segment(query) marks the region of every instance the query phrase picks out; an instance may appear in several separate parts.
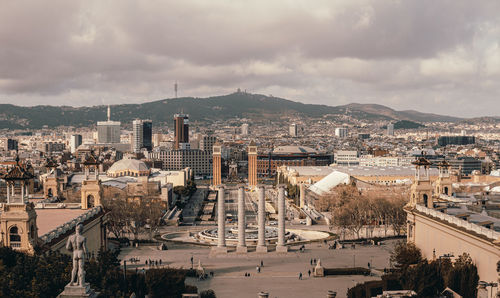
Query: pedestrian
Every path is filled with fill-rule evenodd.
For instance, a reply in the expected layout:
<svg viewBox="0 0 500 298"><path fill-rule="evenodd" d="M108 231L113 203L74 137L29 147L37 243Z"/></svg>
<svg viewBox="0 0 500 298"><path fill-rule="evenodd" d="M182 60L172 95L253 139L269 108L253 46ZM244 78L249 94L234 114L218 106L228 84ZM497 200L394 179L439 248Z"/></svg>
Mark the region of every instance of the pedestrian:
<svg viewBox="0 0 500 298"><path fill-rule="evenodd" d="M262 259L260 262L262 268L264 266L263 263Z"/></svg>
<svg viewBox="0 0 500 298"><path fill-rule="evenodd" d="M310 259L310 265L313 265L313 261L314 260Z"/></svg>
<svg viewBox="0 0 500 298"><path fill-rule="evenodd" d="M299 280L302 280L302 274L303 273L299 272Z"/></svg>
<svg viewBox="0 0 500 298"><path fill-rule="evenodd" d="M369 261L368 264L368 269L371 269L371 265Z"/></svg>
<svg viewBox="0 0 500 298"><path fill-rule="evenodd" d="M311 270L308 270L308 275L310 278L311 272Z"/></svg>
<svg viewBox="0 0 500 298"><path fill-rule="evenodd" d="M257 267L258 271L257 269L258 273L260 273L261 269L260 267Z"/></svg>

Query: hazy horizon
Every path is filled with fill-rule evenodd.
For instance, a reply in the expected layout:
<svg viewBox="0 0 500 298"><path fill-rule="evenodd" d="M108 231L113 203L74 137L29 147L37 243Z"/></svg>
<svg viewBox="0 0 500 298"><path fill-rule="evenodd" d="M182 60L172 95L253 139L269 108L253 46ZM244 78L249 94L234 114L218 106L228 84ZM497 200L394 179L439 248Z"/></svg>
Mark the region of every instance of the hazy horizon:
<svg viewBox="0 0 500 298"><path fill-rule="evenodd" d="M500 96L500 48L498 38L500 34L500 2L492 1L442 0L378 1L361 0L308 2L304 1L181 1L136 2L120 1L53 1L51 7L45 3L20 0L3 2L0 17L0 102L24 106L45 105L90 106L108 104L134 104L174 97L174 82L179 81L179 97L207 97L230 93L239 88L248 92L274 96L304 103L337 106L356 102L380 104L398 110L408 110L460 117L499 116L498 100Z"/></svg>

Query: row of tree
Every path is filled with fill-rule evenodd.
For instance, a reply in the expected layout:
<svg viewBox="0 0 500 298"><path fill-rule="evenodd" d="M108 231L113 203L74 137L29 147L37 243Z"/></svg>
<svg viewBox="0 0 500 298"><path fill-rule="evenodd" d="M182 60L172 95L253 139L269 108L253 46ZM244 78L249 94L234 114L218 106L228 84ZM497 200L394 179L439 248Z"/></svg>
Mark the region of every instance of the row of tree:
<svg viewBox="0 0 500 298"><path fill-rule="evenodd" d="M144 197L136 200L132 199L116 198L104 199L103 202L104 207L108 210L109 221L107 227L109 232L116 238L122 238L127 234L133 235L136 241L140 232L149 232L151 238L153 233L161 224L161 217L164 213L166 211L165 204L156 198L148 197Z"/></svg>
<svg viewBox="0 0 500 298"><path fill-rule="evenodd" d="M321 197L319 201L320 208L324 211L329 211L332 215L331 225L340 229L342 234L349 232L360 238L360 232L364 228L369 232L376 228L383 228L386 236L390 227L398 236L405 232L406 224L406 214L403 209L407 201L404 189L398 188L385 189L372 188L361 192L356 186L352 185L339 185L330 193Z"/></svg>
<svg viewBox="0 0 500 298"><path fill-rule="evenodd" d="M118 252L106 251L101 251L98 256L90 258L85 264L86 272L86 279L96 291L100 292L100 297L129 297L134 292L138 298L143 296L156 297L180 298L183 293L197 293L197 288L185 284L186 277L190 275L190 271L182 269L151 269L144 273L129 271L124 274L117 257ZM49 254L30 256L3 246L0 250L0 297L55 297L62 292L65 286L69 282L72 265L71 256L53 252ZM202 298L215 298L214 292L209 290L201 293Z"/></svg>
<svg viewBox="0 0 500 298"><path fill-rule="evenodd" d="M398 269L396 273L402 288L414 290L421 297L435 297L447 287L451 289L464 297L476 297L479 278L476 267L469 255L465 253L461 255L453 262L447 257L442 257L431 260L423 259L421 252L413 243L408 243L402 241L397 243L391 256L391 261L395 263L396 268Z"/></svg>

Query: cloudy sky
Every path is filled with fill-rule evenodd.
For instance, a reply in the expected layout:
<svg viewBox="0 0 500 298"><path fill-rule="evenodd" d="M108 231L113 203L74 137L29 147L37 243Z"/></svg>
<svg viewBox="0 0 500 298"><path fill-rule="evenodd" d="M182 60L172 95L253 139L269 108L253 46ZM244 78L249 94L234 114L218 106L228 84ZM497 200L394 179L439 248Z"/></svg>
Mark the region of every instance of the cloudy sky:
<svg viewBox="0 0 500 298"><path fill-rule="evenodd" d="M136 103L174 97L173 82L179 81L179 96L194 96L203 97L230 93L239 88L255 93L268 94L302 102L336 105L354 102L384 104L399 110L407 109L461 116L500 115L500 1L443 0L325 0L271 1L267 0L131 1L126 0L44 1L0 0L0 102L24 105L97 105L105 103Z"/></svg>

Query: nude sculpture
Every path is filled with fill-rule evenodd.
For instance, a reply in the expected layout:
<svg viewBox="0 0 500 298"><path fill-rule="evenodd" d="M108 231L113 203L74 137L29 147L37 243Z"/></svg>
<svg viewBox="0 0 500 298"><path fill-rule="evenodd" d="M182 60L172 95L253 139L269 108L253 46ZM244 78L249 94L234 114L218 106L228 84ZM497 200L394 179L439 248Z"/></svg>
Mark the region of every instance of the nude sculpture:
<svg viewBox="0 0 500 298"><path fill-rule="evenodd" d="M73 258L73 266L70 284L72 286L85 286L85 273L84 269L85 257L87 253L86 237L81 234L83 230L83 226L80 222L75 229L76 234L69 237L67 242L66 247L68 251L72 252Z"/></svg>

